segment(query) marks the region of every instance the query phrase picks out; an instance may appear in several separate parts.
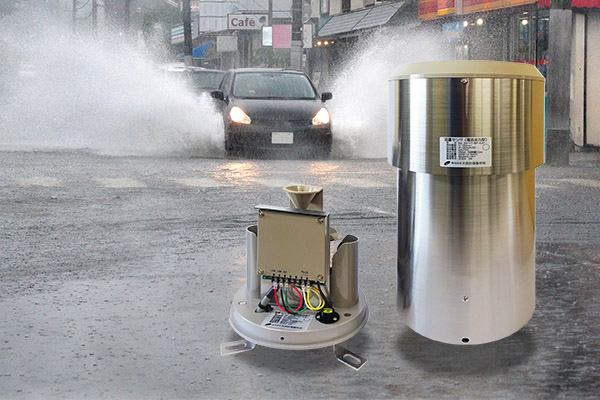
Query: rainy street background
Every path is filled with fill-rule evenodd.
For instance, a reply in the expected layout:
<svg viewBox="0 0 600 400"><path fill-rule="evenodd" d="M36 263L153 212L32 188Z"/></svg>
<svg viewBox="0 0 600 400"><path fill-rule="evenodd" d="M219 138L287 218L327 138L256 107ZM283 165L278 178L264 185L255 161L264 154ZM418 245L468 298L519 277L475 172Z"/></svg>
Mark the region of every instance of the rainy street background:
<svg viewBox="0 0 600 400"><path fill-rule="evenodd" d="M537 255L536 264L536 311L526 327L501 341L477 346L453 346L431 341L413 332L399 318L396 308L396 169L387 163L387 80L397 66L406 62L491 57L528 62L530 55L544 74L549 73L543 35L550 13L548 6L529 1L497 11L475 12L457 36L431 16L419 15L419 2L305 1L315 24L313 48L300 61L320 91L332 91L335 98L326 104L331 114L334 140L332 155L325 159L273 159L225 157L223 146L223 121L208 95L198 96L181 81L166 76L159 66L180 61L181 44L171 45L171 28L182 22L178 1L90 0L1 0L0 11L0 399L137 399L392 398L593 399L600 393L600 249L600 168L593 94L596 80L586 76L586 110L571 102L574 131L567 146L561 146L562 118L548 120L549 143L562 150L563 162L550 162L536 170ZM228 322L232 296L245 283L245 229L256 222L255 204L287 205L282 187L293 182L324 186L324 205L336 230L360 238L360 284L369 303L370 317L366 327L346 343L348 348L369 360L358 372L336 361L331 348L307 351L281 351L258 346L251 352L222 357L219 344L238 339ZM229 53L207 52L195 62L221 69L246 65L290 66L290 49L269 52L245 42L248 50ZM317 45L318 31L332 17L364 12L369 7L382 12L377 26L327 38L334 43ZM269 1L212 2L228 6L227 13L247 11L250 3L264 11ZM274 0L273 18L283 24L292 1ZM587 23L600 22L597 8L584 9ZM464 15L451 16L441 22L462 26ZM576 97L581 87L575 85L564 93ZM394 6L393 13L383 18L383 7ZM534 17L537 34L525 28ZM507 54L496 48L496 43L507 43ZM579 110L585 129L578 134ZM600 26L588 25L592 36ZM574 27L581 22L573 10ZM201 48L202 34L193 42Z"/></svg>

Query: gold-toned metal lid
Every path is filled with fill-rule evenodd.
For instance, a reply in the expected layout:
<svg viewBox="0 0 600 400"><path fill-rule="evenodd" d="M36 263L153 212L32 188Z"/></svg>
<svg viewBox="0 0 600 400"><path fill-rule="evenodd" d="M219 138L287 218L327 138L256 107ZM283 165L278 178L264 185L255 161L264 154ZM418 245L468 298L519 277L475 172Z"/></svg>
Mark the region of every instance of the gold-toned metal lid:
<svg viewBox="0 0 600 400"><path fill-rule="evenodd" d="M544 77L533 65L513 62L495 61L489 61L464 60L460 61L446 61L424 62L405 64L396 69L390 80L397 80L415 78L501 78L524 79L544 81Z"/></svg>

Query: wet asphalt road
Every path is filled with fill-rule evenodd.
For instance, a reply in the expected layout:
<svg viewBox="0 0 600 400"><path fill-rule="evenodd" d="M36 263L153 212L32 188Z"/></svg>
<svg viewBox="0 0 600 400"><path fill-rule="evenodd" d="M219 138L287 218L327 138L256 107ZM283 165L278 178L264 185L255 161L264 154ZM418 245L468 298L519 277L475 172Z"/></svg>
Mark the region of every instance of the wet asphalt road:
<svg viewBox="0 0 600 400"><path fill-rule="evenodd" d="M499 342L478 346L451 346L430 341L412 332L398 318L395 311L395 170L383 160L288 161L284 160L219 160L186 158L110 157L72 152L0 152L0 399L9 398L278 398L598 398L600 387L600 164L596 156L578 155L570 168L541 167L538 171L537 212L538 223L537 309L529 324L518 333ZM252 352L221 358L219 343L237 338L228 325L229 301L245 279L245 228L255 222L255 204L287 205L280 187L291 182L325 186L325 209L332 213L332 225L344 234L352 233L361 239L360 280L372 313L368 324L347 346L370 360L358 373L337 362L330 349L289 352L258 347Z"/></svg>

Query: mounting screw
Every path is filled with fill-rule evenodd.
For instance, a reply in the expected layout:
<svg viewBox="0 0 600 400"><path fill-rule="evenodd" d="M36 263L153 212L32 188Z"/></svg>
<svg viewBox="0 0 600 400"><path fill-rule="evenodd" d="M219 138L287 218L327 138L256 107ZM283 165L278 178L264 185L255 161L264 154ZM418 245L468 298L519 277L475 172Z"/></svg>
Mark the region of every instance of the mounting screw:
<svg viewBox="0 0 600 400"><path fill-rule="evenodd" d="M323 217L319 217L321 218L318 218L318 223L320 224L324 223L325 219Z"/></svg>
<svg viewBox="0 0 600 400"><path fill-rule="evenodd" d="M317 274L317 279L319 280L323 280L323 276L319 274L318 276Z"/></svg>
<svg viewBox="0 0 600 400"><path fill-rule="evenodd" d="M263 275L264 273L265 272L261 269L258 269L257 272L259 275Z"/></svg>
<svg viewBox="0 0 600 400"><path fill-rule="evenodd" d="M467 296L463 296L462 300L464 301L462 302L467 302L469 301L469 297Z"/></svg>
<svg viewBox="0 0 600 400"><path fill-rule="evenodd" d="M263 217L265 215L264 212L265 211L259 210L258 213L259 217Z"/></svg>
<svg viewBox="0 0 600 400"><path fill-rule="evenodd" d="M463 84L467 84L469 82L468 79L461 79L460 83L461 82Z"/></svg>

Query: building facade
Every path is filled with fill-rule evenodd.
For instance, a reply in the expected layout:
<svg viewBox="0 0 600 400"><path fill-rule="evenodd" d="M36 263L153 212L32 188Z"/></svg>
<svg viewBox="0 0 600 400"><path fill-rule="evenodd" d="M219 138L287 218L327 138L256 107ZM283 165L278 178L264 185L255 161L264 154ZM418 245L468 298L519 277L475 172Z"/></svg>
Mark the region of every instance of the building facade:
<svg viewBox="0 0 600 400"><path fill-rule="evenodd" d="M482 59L528 63L536 66L550 82L547 119L549 129L556 125L566 124L571 141L578 147L600 147L600 114L595 111L600 109L600 68L596 68L600 60L600 0L562 0L560 10L555 10L550 0L415 0L393 1L355 0L311 0L312 14L316 27L315 47L312 51L308 71L320 81L323 88L337 73L336 68L354 49L357 42L371 31L389 26L415 26L415 20L420 25L439 31L448 42L456 59ZM566 73L548 74L552 67L555 72L566 71ZM551 46L552 35L555 41L558 45ZM556 117L563 112L564 118Z"/></svg>

